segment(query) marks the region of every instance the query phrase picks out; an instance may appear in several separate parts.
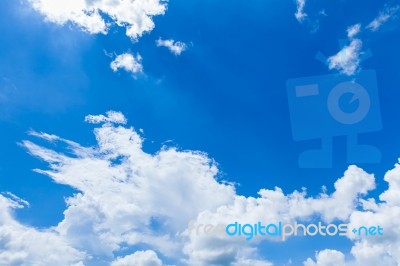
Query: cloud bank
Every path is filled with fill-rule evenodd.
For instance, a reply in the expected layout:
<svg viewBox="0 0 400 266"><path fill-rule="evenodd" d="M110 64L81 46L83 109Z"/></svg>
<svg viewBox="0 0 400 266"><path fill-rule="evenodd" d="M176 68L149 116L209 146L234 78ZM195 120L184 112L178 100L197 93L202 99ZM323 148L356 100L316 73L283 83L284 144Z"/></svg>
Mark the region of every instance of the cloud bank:
<svg viewBox="0 0 400 266"><path fill-rule="evenodd" d="M56 183L69 186L77 190L74 195L66 199L66 207L63 220L53 227L41 230L20 224L13 216L14 209L23 207L24 201L8 194L0 195L0 265L166 265L161 258L167 258L179 265L204 266L208 265L257 266L273 265L268 253L260 254L259 245L266 241L283 241L266 237L256 237L251 241L222 234L207 235L189 233L188 224L226 224L234 222L280 221L290 223L297 221L309 221L317 218L326 222L335 221L347 222L352 226L381 224L386 230L384 237L374 238L351 235L346 236L353 244L352 250L320 250L315 256L304 254L304 265L331 265L332 260L349 265L398 265L400 261L400 223L399 219L400 165L396 164L394 169L387 172L384 179L390 187L380 195L379 200L368 198L368 193L375 189L375 177L356 166L349 166L342 177L335 182L333 193L328 193L324 190L317 196L308 196L306 190L285 193L279 188L260 190L257 197L247 197L237 194L233 185L220 180L216 163L203 152L178 150L172 147L164 147L155 154L146 153L142 148L143 138L131 127L124 126L126 119L122 113L111 111L104 115L89 115L85 121L99 125L93 130L98 144L89 148L57 136L38 132L31 132L32 138L37 138L50 142L49 147L41 146L29 139L20 143L32 155L47 163L48 169L34 169L39 173L46 175ZM55 145L66 148L54 150Z"/></svg>

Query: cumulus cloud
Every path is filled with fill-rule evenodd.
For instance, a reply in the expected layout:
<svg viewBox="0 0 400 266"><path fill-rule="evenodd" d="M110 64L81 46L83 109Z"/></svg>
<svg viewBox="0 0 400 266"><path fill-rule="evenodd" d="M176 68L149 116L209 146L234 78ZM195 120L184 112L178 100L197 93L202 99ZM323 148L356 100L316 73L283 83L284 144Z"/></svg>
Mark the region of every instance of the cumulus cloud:
<svg viewBox="0 0 400 266"><path fill-rule="evenodd" d="M142 59L140 55L135 56L129 53L124 53L119 55L111 62L110 66L113 71L116 72L121 69L127 71L125 72L131 73L135 78L138 75L143 73L143 67L141 63Z"/></svg>
<svg viewBox="0 0 400 266"><path fill-rule="evenodd" d="M22 208L21 201L14 196L10 198L0 195L0 265L19 266L42 265L74 265L78 266L86 256L84 252L79 251L71 246L66 239L61 236L53 229L41 230L36 229L25 226L15 220L12 214L13 210L17 208Z"/></svg>
<svg viewBox="0 0 400 266"><path fill-rule="evenodd" d="M96 33L106 34L111 26L114 25L125 28L126 35L135 41L144 34L143 33L151 31L154 27L153 16L162 15L166 12L166 1L158 0L113 1L107 0L77 0L73 1L65 0L60 0L56 1L50 0L28 0L36 11L41 13L48 21L62 25L68 22L71 22L86 31L92 34L98 34Z"/></svg>
<svg viewBox="0 0 400 266"><path fill-rule="evenodd" d="M166 47L172 53L176 55L180 55L181 53L187 49L187 45L185 43L171 39L167 40L162 40L161 38L157 40L156 41L156 45L159 47Z"/></svg>
<svg viewBox="0 0 400 266"><path fill-rule="evenodd" d="M400 214L400 202L399 198L400 192L400 165L396 163L395 168L386 173L384 179L390 187L379 196L380 202L377 203L374 199L370 199L364 202L364 211L357 211L353 213L350 218L350 226L354 227L362 225L369 226L375 226L380 225L384 230L384 236L379 238L361 238L357 235L349 236L356 242L351 251L358 265L364 265L368 266L377 265L400 265L400 222L398 218Z"/></svg>
<svg viewBox="0 0 400 266"><path fill-rule="evenodd" d="M390 187L379 196L380 203L373 198L361 200L361 209L352 212L349 219L349 228L358 228L361 226L371 227L369 226L381 226L383 229L383 236L377 237L366 237L350 233L349 237L354 243L351 252L352 258L346 261L346 265L361 265L366 266L383 265L394 266L400 264L400 232L400 222L398 218L400 215L399 197L400 193L400 165L396 163L395 168L386 173L384 179ZM342 256L336 251L323 251L318 254L325 252L324 256L328 261L328 257L332 258ZM326 265L324 264L313 264L310 258L306 261L311 264L305 264L306 266L315 265ZM317 262L319 260L317 255Z"/></svg>
<svg viewBox="0 0 400 266"><path fill-rule="evenodd" d="M361 24L356 24L351 26L347 29L347 33L350 43L342 48L337 54L330 56L327 60L328 65L329 69L335 69L342 73L347 75L351 75L355 74L358 70L360 65L360 58L362 51L362 46L363 44L361 40L354 37L361 32Z"/></svg>
<svg viewBox="0 0 400 266"><path fill-rule="evenodd" d="M309 258L304 262L304 266L345 266L345 257L343 253L339 252L340 251L326 249L316 254L316 262Z"/></svg>
<svg viewBox="0 0 400 266"><path fill-rule="evenodd" d="M388 21L393 18L400 9L400 5L396 5L398 6L390 6L392 7L386 6L378 15L378 16L374 19L367 25L367 29L369 29L372 31L377 31L382 25Z"/></svg>
<svg viewBox="0 0 400 266"><path fill-rule="evenodd" d="M356 211L362 197L375 187L374 176L355 166L350 166L343 176L335 182L335 191L329 195L323 192L316 197L308 197L305 191L300 192L296 191L290 194L285 195L281 189L277 188L273 190L261 189L258 198L237 195L232 203L221 207L215 212L205 211L199 215L193 226L209 224L229 224L235 221L243 224L248 223L252 224L261 221L292 223L299 221L307 221L314 217L318 216L328 223L337 220L346 221ZM241 258L254 258L258 256L256 245L265 240L272 241L282 241L273 237L255 237L249 242L242 238L233 238L223 234L207 235L198 233L192 230L187 232L190 240L185 245L185 252L189 258L189 265L230 265L239 262ZM261 262L268 265L267 261Z"/></svg>
<svg viewBox="0 0 400 266"><path fill-rule="evenodd" d="M307 16L307 15L304 11L305 6L306 2L306 0L296 0L297 7L295 15L295 18L300 22L302 22Z"/></svg>
<svg viewBox="0 0 400 266"><path fill-rule="evenodd" d="M118 258L110 264L112 265L110 266L133 266L131 265L140 266L162 266L162 261L160 260L155 252L151 250L147 250L145 251L138 251L131 255L130 255L123 257Z"/></svg>
<svg viewBox="0 0 400 266"><path fill-rule="evenodd" d="M59 223L55 230L70 242L72 246L95 255L112 257L112 252L120 249L122 245L130 245L145 244L164 254L180 254L180 240L176 238L176 234L185 229L190 219L194 219L203 210L215 210L220 206L229 203L236 193L231 185L221 184L216 181L218 170L215 164L203 153L191 151L179 151L173 148L166 148L153 155L145 153L142 149L143 140L133 129L115 125L109 121L126 121L120 117L120 113L108 112L107 116L87 116L86 120L92 122L106 122L100 127L94 130L98 143L98 147L83 147L73 142L67 142L60 137L57 141L67 146L69 156L37 145L30 141L25 141L21 144L33 155L38 157L50 164L50 170L35 170L51 177L55 182L73 187L79 192L74 196L67 199L68 206L64 213L64 220ZM42 137L38 132L35 137Z"/></svg>
<svg viewBox="0 0 400 266"><path fill-rule="evenodd" d="M43 230L23 226L12 217L12 210L27 205L15 196L0 196L0 265L23 265L24 261L34 262L38 265L71 265L96 264L98 259L117 265L164 265L158 256L166 257L172 261L193 266L209 266L238 265L267 266L274 264L268 260L268 253L260 254L257 246L264 241L284 241L271 237L256 237L251 241L222 234L198 234L187 224L228 224L233 222L248 223L264 221L291 223L298 221L306 222L318 218L326 222L341 221L350 223L350 227L361 225L382 225L385 229L385 236L377 238L351 235L347 236L354 244L351 250L352 257L348 263L371 266L383 261L385 265L396 265L400 263L400 224L399 220L400 168L399 164L384 176L389 188L380 195L379 202L366 196L375 188L375 177L356 166L349 166L342 177L335 182L333 191L329 193L324 190L317 196L308 196L306 190L284 193L280 188L261 189L256 197L246 197L237 194L233 185L219 181L217 164L204 153L196 151L181 151L171 147L164 147L154 155L143 151L143 138L131 127L124 126L126 119L121 113L111 111L104 115L91 115L86 117L87 122L98 124L94 130L97 144L89 147L46 133L31 132L32 137L51 142L50 147L41 146L30 140L20 143L30 154L39 158L48 164L47 169L34 169L39 173L46 175L56 183L66 185L75 189L76 193L68 198L63 220L54 227ZM325 250L317 253L314 259L309 258L304 262L306 266L317 265L330 265L332 260L343 263L342 251ZM115 253L121 254L128 247L134 253L121 257L115 257ZM136 247L147 247L145 251ZM63 147L55 149L55 145Z"/></svg>

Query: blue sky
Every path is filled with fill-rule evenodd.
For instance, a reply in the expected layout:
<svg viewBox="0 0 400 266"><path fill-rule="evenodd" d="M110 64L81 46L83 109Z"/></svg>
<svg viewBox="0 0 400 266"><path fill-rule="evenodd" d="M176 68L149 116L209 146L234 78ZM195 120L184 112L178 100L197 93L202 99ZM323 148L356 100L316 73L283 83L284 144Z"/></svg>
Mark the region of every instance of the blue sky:
<svg viewBox="0 0 400 266"><path fill-rule="evenodd" d="M48 247L40 251L24 248L24 243L0 244L0 261L5 265L47 265L163 265L304 265L329 265L329 258L340 260L344 256L346 265L362 265L384 260L389 266L400 263L400 251L379 251L374 258L362 256L363 252L378 245L386 250L400 242L400 233L393 228L392 238L381 240L348 237L322 238L295 238L282 242L257 240L252 243L221 240L230 250L217 246L221 256L211 255L209 239L196 239L183 235L189 220L210 222L260 217L251 212L252 198L258 199L265 216L290 222L304 220L346 222L354 224L375 221L387 224L391 214L398 212L400 176L396 166L391 174L386 173L398 162L400 148L398 118L400 39L400 3L396 1L377 2L371 1L236 1L135 1L76 1L75 5L63 0L56 5L48 0L1 1L0 84L0 123L2 132L0 156L0 191L13 193L1 195L3 218L2 225L18 224L18 230L27 230L39 235L49 233L61 250L65 244L72 251L56 262L41 259L46 252L59 254ZM298 164L299 153L320 146L320 139L296 141L292 133L298 130L291 125L294 113L321 113L326 110L295 110L289 106L287 80L314 80L338 82L345 80L362 84L379 93L371 97L372 107L379 111L383 129L359 132L356 125L346 126L344 135L333 137L332 166L327 168L313 167L305 168ZM121 211L126 219L136 219L149 228L140 230L133 221L121 239L112 241L94 229L99 226L110 235L116 234L117 220L97 220L89 214L91 206L107 206L100 190L112 186L114 162L126 176L131 171L146 180L142 190L130 190L136 181L121 181L121 191L139 193L134 202L116 196L115 204L156 209L129 212L129 207ZM354 162L359 168L348 168L346 135L356 134L360 143L376 146L382 158L374 163ZM292 213L292 192L306 187L308 194L298 201L311 205L308 215ZM187 191L192 192L194 208L178 218L179 195L184 199ZM262 189L274 191L275 186L282 189L284 199L257 194ZM362 78L363 71L371 69L376 73L376 87ZM78 230L84 236L80 239L71 229L82 216L89 222ZM345 98L338 104L349 114L361 103L351 101L348 107ZM86 240L97 237L105 241L95 247ZM265 200L287 209L274 212ZM324 185L331 203L326 203L320 194ZM248 211L238 211L235 207L244 199ZM376 206L365 207L365 199L376 198ZM330 128L330 120L318 121L322 129ZM162 244L154 244L163 234L171 237ZM138 148L124 138L128 137L144 144ZM127 158L133 158L135 167L128 171ZM157 202L177 200L157 209ZM152 185L159 181L171 193L162 193L162 186ZM77 195L86 195L94 202L79 200ZM320 208L321 204L330 207L335 216ZM318 51L326 57L324 62L315 58ZM29 254L17 261L11 254ZM100 213L106 217L112 216L105 207ZM86 115L101 115L92 120L85 121ZM132 147L132 155L118 146ZM99 183L99 191L85 184ZM47 175L32 169L52 170ZM373 185L367 173L375 174ZM370 50L373 57L362 60ZM101 161L110 165L94 167ZM81 151L90 146L95 152ZM158 166L153 160L166 161ZM304 119L304 124L318 122ZM80 201L74 205L67 198ZM159 180L161 175L171 182ZM123 258L134 262L124 264ZM349 203L350 209L340 210ZM209 165L201 160L214 161ZM50 137L39 132L55 135Z"/></svg>

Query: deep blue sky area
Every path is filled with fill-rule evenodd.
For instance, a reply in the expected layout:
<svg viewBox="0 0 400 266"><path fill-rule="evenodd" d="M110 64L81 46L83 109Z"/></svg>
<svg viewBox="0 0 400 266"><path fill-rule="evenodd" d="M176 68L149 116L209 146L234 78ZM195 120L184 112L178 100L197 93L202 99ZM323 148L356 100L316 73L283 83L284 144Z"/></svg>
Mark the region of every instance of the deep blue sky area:
<svg viewBox="0 0 400 266"><path fill-rule="evenodd" d="M50 178L33 172L33 168L46 168L45 164L28 154L18 143L29 137L27 133L31 129L57 135L88 146L96 144L92 130L95 126L84 123L84 117L89 114L102 114L109 110L121 111L135 129L143 129L145 139L144 150L155 154L164 144L175 146L183 150L197 150L205 152L218 163L222 179L237 183L238 194L255 197L261 188L281 187L286 193L306 187L311 195L317 195L324 184L332 193L334 181L343 175L348 166L346 159L346 140L344 136L333 138L333 167L325 169L305 169L298 166L298 155L303 151L319 145L318 139L300 142L293 140L286 86L289 79L338 73L314 58L318 51L329 57L340 50L339 39L347 39L347 27L361 22L363 29L359 35L363 42L362 51L370 49L374 56L361 63L360 68L376 70L383 130L360 134L360 142L378 147L383 155L380 163L359 165L368 172L375 173L378 187L372 195L377 195L388 187L383 180L384 173L393 167L400 155L399 101L400 97L400 28L398 19L390 21L375 33L364 28L385 7L385 3L370 0L344 1L309 1L305 10L309 15L306 21L299 23L294 16L296 9L295 1L203 1L170 0L166 15L154 17L155 29L134 43L125 36L124 28L113 26L107 35L91 35L68 23L62 26L47 22L24 1L4 0L0 2L0 191L10 191L31 203L31 207L18 211L18 217L25 223L39 227L55 225L62 219L65 206L64 198L75 193L70 187L53 184ZM125 52L142 55L144 74L136 78L124 71L114 72L110 69L111 56ZM178 57L154 44L158 38L179 40L189 45L187 50ZM288 243L294 248L300 244L314 251L317 240L298 239ZM333 240L325 245L335 247L349 244ZM279 245L266 244L266 248L280 251ZM303 258L302 254L292 253L292 259ZM277 262L286 263L280 255Z"/></svg>

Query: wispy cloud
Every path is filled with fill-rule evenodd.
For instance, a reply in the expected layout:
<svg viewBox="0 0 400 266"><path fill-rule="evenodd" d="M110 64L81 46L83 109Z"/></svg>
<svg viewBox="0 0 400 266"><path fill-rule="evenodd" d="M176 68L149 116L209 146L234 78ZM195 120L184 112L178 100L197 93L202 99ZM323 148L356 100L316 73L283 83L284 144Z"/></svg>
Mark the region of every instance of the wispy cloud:
<svg viewBox="0 0 400 266"><path fill-rule="evenodd" d="M133 54L129 53L124 53L117 56L116 56L115 60L112 61L110 65L111 69L115 72L122 69L129 73L131 73L135 79L138 75L143 73L143 67L141 63L142 59L140 55L134 56Z"/></svg>
<svg viewBox="0 0 400 266"><path fill-rule="evenodd" d="M351 40L350 44L344 47L336 54L328 58L328 65L329 69L335 69L346 75L354 75L359 68L360 62L360 55L362 47L362 41L358 39L353 39L355 40Z"/></svg>
<svg viewBox="0 0 400 266"><path fill-rule="evenodd" d="M378 15L378 16L367 25L367 29L369 29L372 31L376 31L385 23L391 19L395 17L396 13L400 10L400 5L396 5L398 6L390 6L392 7L386 6Z"/></svg>
<svg viewBox="0 0 400 266"><path fill-rule="evenodd" d="M0 194L2 194L7 198L13 203L13 207L16 208L30 207L30 206L29 202L18 197L12 193L10 192L4 192Z"/></svg>
<svg viewBox="0 0 400 266"><path fill-rule="evenodd" d="M362 51L362 47L363 43L360 38L357 38L357 35L361 34L362 28L360 23L348 27L347 31L347 35L349 39L349 44L345 46L336 54L329 57L327 61L329 69L335 69L344 74L349 75L353 75L359 70L360 66ZM375 32L385 23L396 16L396 14L400 9L400 5L395 6L386 6L383 11L379 12L379 15L364 28Z"/></svg>
<svg viewBox="0 0 400 266"><path fill-rule="evenodd" d="M361 29L361 25L360 23L349 27L347 30L347 32L348 38L352 39L353 38L358 34L360 33Z"/></svg>
<svg viewBox="0 0 400 266"><path fill-rule="evenodd" d="M85 121L89 123L95 124L106 123L125 124L127 123L127 121L125 117L121 112L109 111L105 114L107 115L89 115L85 117Z"/></svg>
<svg viewBox="0 0 400 266"><path fill-rule="evenodd" d="M156 45L159 47L166 47L172 53L176 55L179 55L187 49L187 45L185 43L171 39L167 40L164 40L160 38L161 39L156 40Z"/></svg>
<svg viewBox="0 0 400 266"><path fill-rule="evenodd" d="M296 0L296 11L294 14L294 16L298 22L308 27L311 33L314 33L318 31L320 26L320 22L322 18L327 16L327 14L325 10L324 9L320 9L319 11L308 14L305 10L307 2L307 0Z"/></svg>
<svg viewBox="0 0 400 266"><path fill-rule="evenodd" d="M296 9L295 18L300 22L302 22L307 16L307 15L304 10L305 8L306 0L296 0L297 7Z"/></svg>
<svg viewBox="0 0 400 266"><path fill-rule="evenodd" d="M152 17L158 15L163 15L166 10L166 1L158 0L113 1L104 0L92 1L79 0L75 1L65 0L28 0L34 8L36 10L45 16L48 21L62 25L68 22L72 22L84 30L92 34L98 34L96 33L106 34L112 25L117 25L126 28L126 35L133 40L137 40L143 33L151 31L154 27L154 23ZM112 23L106 22L102 14L106 15L108 22L110 19Z"/></svg>
<svg viewBox="0 0 400 266"><path fill-rule="evenodd" d="M360 57L362 50L362 46L363 44L361 40L354 37L361 32L361 24L356 24L351 26L347 29L347 35L349 39L350 43L342 48L337 54L330 56L327 60L328 65L329 69L335 69L344 74L348 75L352 75L356 73L359 68L360 62Z"/></svg>

